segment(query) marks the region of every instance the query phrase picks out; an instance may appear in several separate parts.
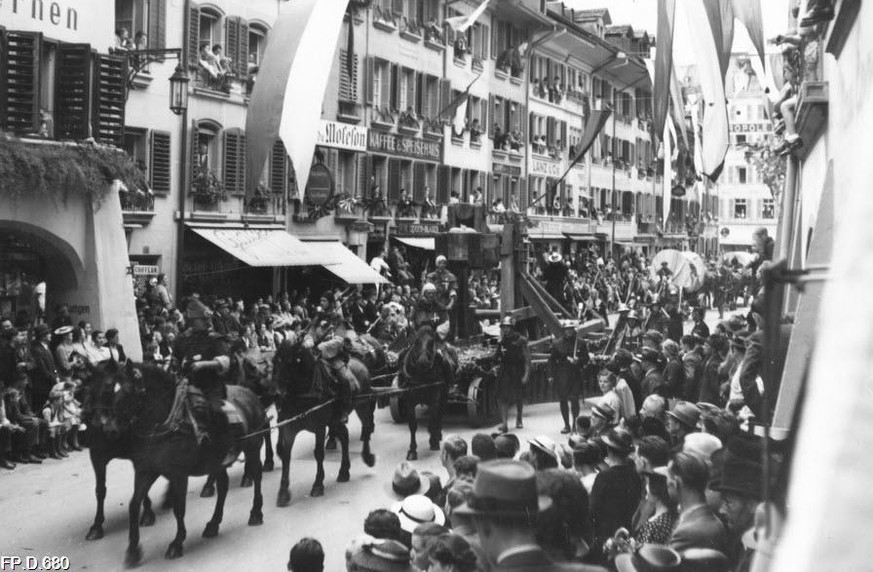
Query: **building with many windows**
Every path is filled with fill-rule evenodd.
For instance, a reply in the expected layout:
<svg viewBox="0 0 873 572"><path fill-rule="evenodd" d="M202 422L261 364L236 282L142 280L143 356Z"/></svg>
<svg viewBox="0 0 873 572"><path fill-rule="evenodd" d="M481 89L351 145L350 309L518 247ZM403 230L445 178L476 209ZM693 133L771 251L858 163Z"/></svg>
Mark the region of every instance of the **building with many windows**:
<svg viewBox="0 0 873 572"><path fill-rule="evenodd" d="M753 163L747 157L750 146L767 145L772 132L772 124L766 113L766 96L757 76L752 71L749 54L733 54L726 77L730 134L730 145L723 170L717 184L717 192L720 203L718 226L720 247L722 251L749 250L752 245L752 236L757 228L766 228L770 236L775 236L777 221L776 205L772 190L764 181Z"/></svg>

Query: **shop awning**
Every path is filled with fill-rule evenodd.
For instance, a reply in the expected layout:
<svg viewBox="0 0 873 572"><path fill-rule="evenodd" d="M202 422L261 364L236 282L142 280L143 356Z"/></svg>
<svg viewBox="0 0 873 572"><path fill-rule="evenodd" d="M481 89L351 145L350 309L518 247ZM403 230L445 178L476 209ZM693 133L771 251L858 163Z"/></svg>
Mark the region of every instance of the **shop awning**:
<svg viewBox="0 0 873 572"><path fill-rule="evenodd" d="M312 245L306 244L286 231L278 229L201 228L188 225L191 230L249 266L258 267L291 267L334 264L330 262L324 262L324 256Z"/></svg>
<svg viewBox="0 0 873 572"><path fill-rule="evenodd" d="M566 232L562 234L567 238L575 242L592 241L597 240L594 234L586 233L570 233Z"/></svg>
<svg viewBox="0 0 873 572"><path fill-rule="evenodd" d="M320 261L315 264L321 265L348 284L380 284L389 282L340 242L333 241L304 242L306 247L316 252Z"/></svg>
<svg viewBox="0 0 873 572"><path fill-rule="evenodd" d="M435 239L432 237L393 237L397 240L402 243L412 247L431 251L435 250Z"/></svg>

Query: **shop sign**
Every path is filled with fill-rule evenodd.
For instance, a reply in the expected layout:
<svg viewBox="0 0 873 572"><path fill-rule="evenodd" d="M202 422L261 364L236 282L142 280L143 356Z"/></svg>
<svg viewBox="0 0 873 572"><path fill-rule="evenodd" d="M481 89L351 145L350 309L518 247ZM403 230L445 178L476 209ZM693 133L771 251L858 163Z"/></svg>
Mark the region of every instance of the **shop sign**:
<svg viewBox="0 0 873 572"><path fill-rule="evenodd" d="M367 151L367 139L368 129L364 127L324 120L322 120L320 128L317 134L317 145L321 146L341 149L353 151Z"/></svg>
<svg viewBox="0 0 873 572"><path fill-rule="evenodd" d="M730 233L730 229L727 227L722 227L720 233L722 237L725 237L729 236Z"/></svg>
<svg viewBox="0 0 873 572"><path fill-rule="evenodd" d="M441 224L439 221L423 221L419 223L399 223L396 227L395 234L400 235L426 235L439 233Z"/></svg>
<svg viewBox="0 0 873 572"><path fill-rule="evenodd" d="M422 159L439 162L442 158L442 143L428 140L418 137L413 137L371 130L368 134L368 149L374 152L385 153L418 159Z"/></svg>
<svg viewBox="0 0 873 572"><path fill-rule="evenodd" d="M114 19L115 11L104 9L103 2L82 2L78 0L8 0L0 3L0 22L9 30L35 32L40 32L53 39L66 42L87 43L100 52L104 52L115 45L114 31L122 21ZM128 30L132 43L136 32L132 23L128 21L124 25Z"/></svg>
<svg viewBox="0 0 873 572"><path fill-rule="evenodd" d="M561 170L560 163L545 160L536 158L533 158L531 164L531 174L536 175L542 175L557 178L561 176Z"/></svg>
<svg viewBox="0 0 873 572"><path fill-rule="evenodd" d="M133 276L157 276L159 273L159 267L156 265L149 265L135 264L133 267Z"/></svg>
<svg viewBox="0 0 873 572"><path fill-rule="evenodd" d="M763 123L732 123L730 126L730 131L734 133L761 133L770 132L770 128L769 124Z"/></svg>
<svg viewBox="0 0 873 572"><path fill-rule="evenodd" d="M507 175L511 176L520 177L521 175L521 167L514 165L508 165L500 163L492 163L492 173L495 175Z"/></svg>
<svg viewBox="0 0 873 572"><path fill-rule="evenodd" d="M305 197L313 205L321 205L326 203L333 194L334 186L333 178L329 169L323 164L320 163L312 166L305 191Z"/></svg>

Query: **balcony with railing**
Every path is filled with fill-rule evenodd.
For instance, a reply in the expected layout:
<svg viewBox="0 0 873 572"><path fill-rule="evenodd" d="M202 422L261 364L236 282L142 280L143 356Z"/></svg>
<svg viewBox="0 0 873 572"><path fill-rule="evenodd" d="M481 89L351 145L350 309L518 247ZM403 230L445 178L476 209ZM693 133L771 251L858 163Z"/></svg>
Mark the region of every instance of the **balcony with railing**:
<svg viewBox="0 0 873 572"><path fill-rule="evenodd" d="M393 129L397 124L400 114L397 110L393 110L386 106L373 106L372 111L372 115L371 126L378 129L387 130Z"/></svg>
<svg viewBox="0 0 873 572"><path fill-rule="evenodd" d="M138 188L133 190L128 189L124 184L118 183L118 193L121 205L124 224L127 226L144 226L150 223L155 215L155 194L148 188L142 189Z"/></svg>

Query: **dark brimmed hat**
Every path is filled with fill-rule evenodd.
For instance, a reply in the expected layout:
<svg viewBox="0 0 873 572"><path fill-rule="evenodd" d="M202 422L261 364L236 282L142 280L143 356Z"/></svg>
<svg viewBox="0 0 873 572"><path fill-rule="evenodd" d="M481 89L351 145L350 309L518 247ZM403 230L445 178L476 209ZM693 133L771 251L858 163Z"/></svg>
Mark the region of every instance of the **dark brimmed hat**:
<svg viewBox="0 0 873 572"><path fill-rule="evenodd" d="M619 554L614 561L618 572L666 572L682 570L682 557L674 550L666 546L651 544L642 544L635 552Z"/></svg>
<svg viewBox="0 0 873 572"><path fill-rule="evenodd" d="M42 323L35 326L33 332L34 339L38 339L51 332L50 326Z"/></svg>
<svg viewBox="0 0 873 572"><path fill-rule="evenodd" d="M533 439L529 440L530 445L545 453L557 461L559 460L556 444L551 438L545 435L540 435Z"/></svg>
<svg viewBox="0 0 873 572"><path fill-rule="evenodd" d="M627 367L631 365L633 361L633 354L628 350L624 348L620 348L615 352L614 360L619 366L623 367Z"/></svg>
<svg viewBox="0 0 873 572"><path fill-rule="evenodd" d="M728 455L724 460L719 481L712 484L714 490L724 493L732 493L760 501L762 497L763 477L763 465L759 462L750 461Z"/></svg>
<svg viewBox="0 0 873 572"><path fill-rule="evenodd" d="M546 510L553 504L549 497L538 495L535 470L529 464L518 461L501 459L479 464L473 490L466 503L457 508L454 512L462 515L496 517L509 517L514 516L533 517Z"/></svg>
<svg viewBox="0 0 873 572"><path fill-rule="evenodd" d="M398 541L389 539L383 540L379 539L366 543L352 555L351 562L362 569L381 572L412 572L411 557L408 548Z"/></svg>
<svg viewBox="0 0 873 572"><path fill-rule="evenodd" d="M427 491L430 485L429 479L425 476L421 474L407 462L403 460L395 469L390 485L388 489L391 495L402 499L415 494L422 494Z"/></svg>
<svg viewBox="0 0 873 572"><path fill-rule="evenodd" d="M624 454L630 454L634 449L633 438L630 432L624 430L612 429L602 437L603 442L610 448Z"/></svg>
<svg viewBox="0 0 873 572"><path fill-rule="evenodd" d="M666 414L674 418L687 427L693 430L696 429L701 413L700 409L696 405L689 402L679 401L674 406L672 410Z"/></svg>

